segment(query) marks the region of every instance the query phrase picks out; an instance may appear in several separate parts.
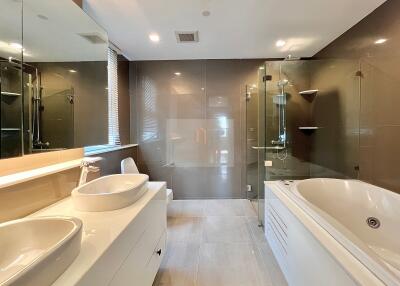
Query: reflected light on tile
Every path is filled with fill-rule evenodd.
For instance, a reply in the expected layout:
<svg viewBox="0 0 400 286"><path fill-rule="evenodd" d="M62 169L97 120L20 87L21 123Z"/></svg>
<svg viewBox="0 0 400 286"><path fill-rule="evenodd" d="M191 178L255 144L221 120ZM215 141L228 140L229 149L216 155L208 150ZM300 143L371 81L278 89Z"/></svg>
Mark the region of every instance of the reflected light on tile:
<svg viewBox="0 0 400 286"><path fill-rule="evenodd" d="M17 50L22 50L23 48L21 44L17 43L12 43L8 44L11 45L9 46Z"/></svg>
<svg viewBox="0 0 400 286"><path fill-rule="evenodd" d="M0 50L7 53L18 54L20 54L22 47L20 44L16 43L9 43L2 41L0 41Z"/></svg>
<svg viewBox="0 0 400 286"><path fill-rule="evenodd" d="M228 166L221 166L219 167L221 178L222 176L222 179L228 180Z"/></svg>
<svg viewBox="0 0 400 286"><path fill-rule="evenodd" d="M228 127L227 117L225 116L220 116L216 119L218 119L218 123L219 127L223 129L227 129Z"/></svg>
<svg viewBox="0 0 400 286"><path fill-rule="evenodd" d="M382 44L386 42L388 40L384 38L382 38L377 40L373 43L378 44Z"/></svg>
<svg viewBox="0 0 400 286"><path fill-rule="evenodd" d="M276 46L279 47L283 47L286 43L287 42L283 40L279 40L276 42Z"/></svg>

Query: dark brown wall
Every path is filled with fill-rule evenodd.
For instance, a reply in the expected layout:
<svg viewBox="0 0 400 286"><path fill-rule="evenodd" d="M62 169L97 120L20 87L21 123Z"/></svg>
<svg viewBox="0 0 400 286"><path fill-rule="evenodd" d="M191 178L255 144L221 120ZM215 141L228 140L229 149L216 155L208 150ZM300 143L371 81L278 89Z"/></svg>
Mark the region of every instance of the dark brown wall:
<svg viewBox="0 0 400 286"><path fill-rule="evenodd" d="M311 78L313 86L320 90L313 103L311 112L312 118L316 125L322 127L315 133L311 157L318 165L326 167L330 172L322 173L318 170L312 170L311 175L315 177L323 177L328 176L354 178L358 177L357 167L359 164L359 140L360 78L356 75L359 68L358 60L330 59L323 61L317 61L321 64ZM330 151L328 154L326 150Z"/></svg>
<svg viewBox="0 0 400 286"><path fill-rule="evenodd" d="M131 83L136 86L134 96L136 103L138 142L140 146L139 167L148 172L153 180L167 181L168 186L174 190L174 195L178 198L241 198L245 196L241 174L243 153L242 142L243 113L245 88L245 84L258 84L257 71L263 60L188 60L186 61L163 61L131 62L131 69L135 74L131 79ZM174 72L180 72L181 76L176 76ZM174 162L176 165L167 165Z"/></svg>
<svg viewBox="0 0 400 286"><path fill-rule="evenodd" d="M400 102L400 0L389 0L383 4L369 15L317 54L315 58L340 60L345 59L357 62L362 75L359 81L359 91L360 103L354 105L354 113L359 108L360 127L359 162L360 167L359 178L366 181L400 193L400 178L399 174L400 152L400 114L399 110ZM387 38L387 43L376 45L375 41L381 38ZM333 106L331 112L335 112ZM352 115L347 113L347 117Z"/></svg>

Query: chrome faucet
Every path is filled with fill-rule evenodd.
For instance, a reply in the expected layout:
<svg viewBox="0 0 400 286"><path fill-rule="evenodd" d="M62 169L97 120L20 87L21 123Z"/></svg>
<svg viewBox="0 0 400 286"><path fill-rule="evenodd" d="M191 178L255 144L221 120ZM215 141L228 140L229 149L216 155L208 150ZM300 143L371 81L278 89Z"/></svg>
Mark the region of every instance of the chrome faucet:
<svg viewBox="0 0 400 286"><path fill-rule="evenodd" d="M78 186L80 186L86 183L88 173L94 172L98 172L100 169L101 168L92 165L92 162L86 160L82 160L81 165L81 170Z"/></svg>

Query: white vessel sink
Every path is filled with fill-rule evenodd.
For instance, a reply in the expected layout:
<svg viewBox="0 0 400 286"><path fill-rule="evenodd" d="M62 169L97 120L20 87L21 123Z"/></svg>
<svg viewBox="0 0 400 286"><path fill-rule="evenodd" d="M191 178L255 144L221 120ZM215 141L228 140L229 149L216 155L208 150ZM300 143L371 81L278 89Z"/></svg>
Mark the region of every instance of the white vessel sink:
<svg viewBox="0 0 400 286"><path fill-rule="evenodd" d="M112 175L101 177L74 189L71 194L75 210L76 209L82 211L96 212L103 211L108 211L123 208L134 203L136 201L147 191L147 184L149 177L144 174L119 174L115 175Z"/></svg>
<svg viewBox="0 0 400 286"><path fill-rule="evenodd" d="M35 218L26 218L0 224L0 285L31 286L44 286L51 285L68 267L80 252L82 231L82 223L79 219L70 217L37 217Z"/></svg>

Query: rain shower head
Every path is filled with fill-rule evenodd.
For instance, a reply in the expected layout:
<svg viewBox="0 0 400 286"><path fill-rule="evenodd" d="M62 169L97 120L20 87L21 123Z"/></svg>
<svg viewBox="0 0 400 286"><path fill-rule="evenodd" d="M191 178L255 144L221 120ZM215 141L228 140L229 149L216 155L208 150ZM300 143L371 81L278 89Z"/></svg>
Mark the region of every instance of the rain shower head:
<svg viewBox="0 0 400 286"><path fill-rule="evenodd" d="M287 79L281 79L283 80L279 80L277 83L278 87L282 87L286 86L289 82Z"/></svg>

